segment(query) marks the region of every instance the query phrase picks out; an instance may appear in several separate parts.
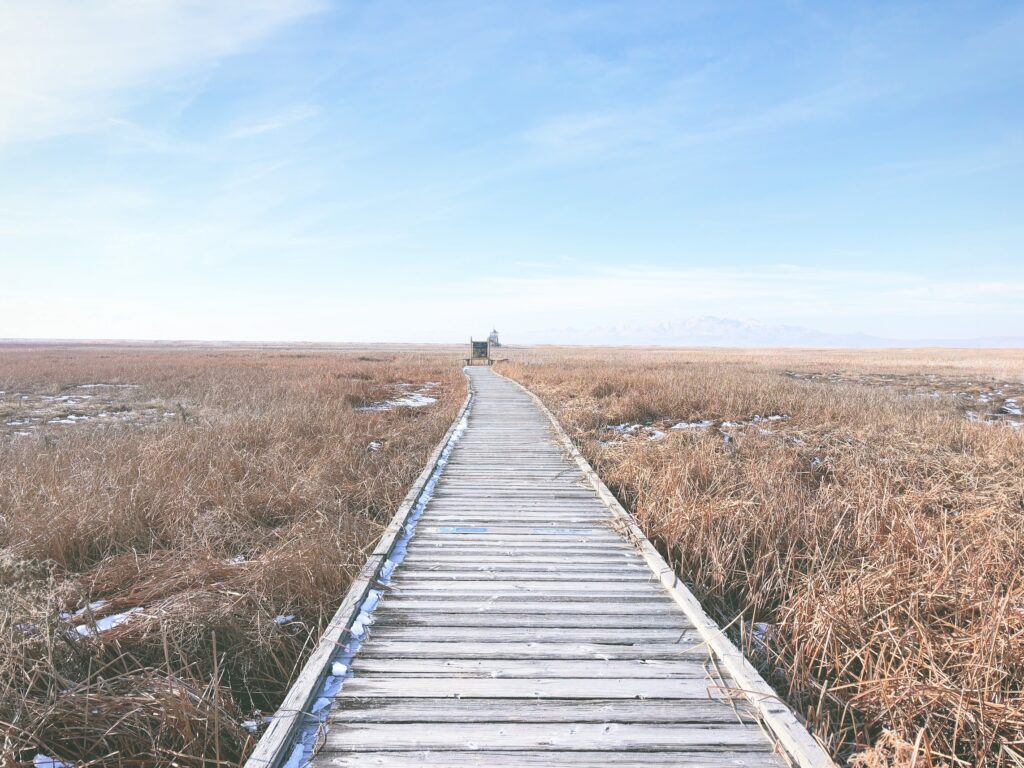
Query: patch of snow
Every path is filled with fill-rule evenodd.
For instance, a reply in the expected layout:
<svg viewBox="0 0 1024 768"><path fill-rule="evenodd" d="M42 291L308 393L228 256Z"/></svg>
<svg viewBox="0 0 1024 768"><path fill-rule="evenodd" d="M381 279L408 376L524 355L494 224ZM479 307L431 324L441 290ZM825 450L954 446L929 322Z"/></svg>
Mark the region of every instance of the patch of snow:
<svg viewBox="0 0 1024 768"><path fill-rule="evenodd" d="M685 422L687 421L680 422L672 426L671 429L677 430L694 429L705 429L713 425L713 421L709 420L704 420L697 422Z"/></svg>
<svg viewBox="0 0 1024 768"><path fill-rule="evenodd" d="M86 606L76 611L72 616L76 618L84 615L87 613L93 613L103 608L109 602L105 599L100 599L90 603Z"/></svg>
<svg viewBox="0 0 1024 768"><path fill-rule="evenodd" d="M67 764L57 759L41 753L37 753L33 758L33 764L34 768L68 768Z"/></svg>
<svg viewBox="0 0 1024 768"><path fill-rule="evenodd" d="M621 432L627 434L633 434L639 430L644 428L644 425L623 423L618 425L608 425L607 428L611 430Z"/></svg>
<svg viewBox="0 0 1024 768"><path fill-rule="evenodd" d="M770 624L763 622L756 622L752 624L752 636L763 644L770 638L773 633L774 627Z"/></svg>
<svg viewBox="0 0 1024 768"><path fill-rule="evenodd" d="M649 440L658 440L663 439L666 435L666 433L655 429L651 430L651 434L649 436Z"/></svg>
<svg viewBox="0 0 1024 768"><path fill-rule="evenodd" d="M277 615L274 620L276 624L280 625L284 625L291 622L295 621L295 615Z"/></svg>
<svg viewBox="0 0 1024 768"><path fill-rule="evenodd" d="M88 624L78 625L75 630L82 636L89 636L104 632L119 626L129 620L132 615L143 610L137 606L125 612L101 618L95 621L95 627Z"/></svg>
<svg viewBox="0 0 1024 768"><path fill-rule="evenodd" d="M437 398L425 394L434 387L435 383L428 383L416 391L408 393L392 399L355 408L356 411L388 411L396 408L405 407L416 408L428 406L437 402ZM398 384L398 388L407 388L413 386L409 384Z"/></svg>
<svg viewBox="0 0 1024 768"><path fill-rule="evenodd" d="M767 416L755 415L750 420L730 421L722 422L721 427L726 428L743 428L754 425L787 420L791 417L783 414L775 414Z"/></svg>
<svg viewBox="0 0 1024 768"><path fill-rule="evenodd" d="M382 443L378 441L372 441L367 445L367 450L372 452L376 452L380 450L382 446Z"/></svg>
<svg viewBox="0 0 1024 768"><path fill-rule="evenodd" d="M306 758L306 744L301 740L296 744L282 768L301 768ZM311 752L313 746L311 743L308 748Z"/></svg>

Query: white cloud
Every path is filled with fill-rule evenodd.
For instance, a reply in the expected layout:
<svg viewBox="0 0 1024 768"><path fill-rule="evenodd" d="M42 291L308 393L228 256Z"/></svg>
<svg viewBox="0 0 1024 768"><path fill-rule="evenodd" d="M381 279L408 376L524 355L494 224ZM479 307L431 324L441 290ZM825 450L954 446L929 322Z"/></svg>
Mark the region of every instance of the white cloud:
<svg viewBox="0 0 1024 768"><path fill-rule="evenodd" d="M237 126L228 133L228 138L236 139L253 137L276 131L304 121L316 116L320 113L319 109L310 105L294 105L271 115L265 115L251 120Z"/></svg>
<svg viewBox="0 0 1024 768"><path fill-rule="evenodd" d="M0 143L93 129L117 118L131 96L152 83L179 76L238 52L247 45L294 20L323 9L323 0L131 0L6 0L0 13Z"/></svg>

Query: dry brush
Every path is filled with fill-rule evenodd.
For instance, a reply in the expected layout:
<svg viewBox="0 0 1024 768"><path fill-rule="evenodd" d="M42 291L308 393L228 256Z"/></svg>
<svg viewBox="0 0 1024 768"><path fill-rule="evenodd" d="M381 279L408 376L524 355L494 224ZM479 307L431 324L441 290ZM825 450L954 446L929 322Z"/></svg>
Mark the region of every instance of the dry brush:
<svg viewBox="0 0 1024 768"><path fill-rule="evenodd" d="M466 385L452 354L357 353L44 347L0 349L1 414L16 425L0 436L0 735L0 764L30 760L37 751L75 763L151 765L238 765L254 742L253 726L281 700L295 671L463 400ZM437 402L426 407L360 411L360 407L424 387ZM55 404L79 413L53 413Z"/></svg>

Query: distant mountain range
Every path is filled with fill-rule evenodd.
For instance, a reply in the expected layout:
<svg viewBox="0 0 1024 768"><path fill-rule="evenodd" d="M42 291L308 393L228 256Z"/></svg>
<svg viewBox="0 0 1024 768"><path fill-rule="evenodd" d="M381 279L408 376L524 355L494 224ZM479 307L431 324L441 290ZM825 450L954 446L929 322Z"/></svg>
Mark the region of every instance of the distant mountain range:
<svg viewBox="0 0 1024 768"><path fill-rule="evenodd" d="M863 334L836 334L798 326L768 324L756 321L704 316L642 325L622 325L593 328L552 329L524 335L524 343L588 345L722 346L727 347L842 347L846 348L883 347L1024 347L1024 337L987 337L964 339L892 339Z"/></svg>

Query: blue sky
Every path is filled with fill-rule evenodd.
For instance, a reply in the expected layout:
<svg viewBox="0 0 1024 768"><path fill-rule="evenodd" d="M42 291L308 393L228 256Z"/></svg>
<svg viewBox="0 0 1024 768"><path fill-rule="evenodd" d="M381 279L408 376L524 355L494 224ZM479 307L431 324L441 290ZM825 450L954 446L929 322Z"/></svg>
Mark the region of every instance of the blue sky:
<svg viewBox="0 0 1024 768"><path fill-rule="evenodd" d="M219 3L109 0L5 0L0 27L0 337L61 337L445 341L485 332L494 323L513 339L530 340L563 328L645 324L708 314L892 337L1024 336L1024 5L1017 3L621 2L328 2L324 0L223 0Z"/></svg>

